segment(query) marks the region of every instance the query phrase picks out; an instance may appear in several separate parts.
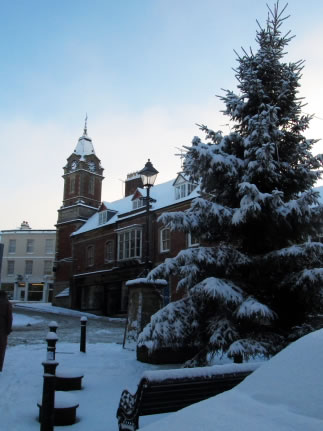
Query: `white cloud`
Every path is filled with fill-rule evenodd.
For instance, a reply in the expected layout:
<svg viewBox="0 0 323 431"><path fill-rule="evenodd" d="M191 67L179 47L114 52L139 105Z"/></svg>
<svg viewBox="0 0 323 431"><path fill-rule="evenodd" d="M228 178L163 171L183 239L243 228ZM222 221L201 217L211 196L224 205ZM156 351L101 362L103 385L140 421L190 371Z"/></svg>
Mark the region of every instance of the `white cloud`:
<svg viewBox="0 0 323 431"><path fill-rule="evenodd" d="M142 168L149 157L160 173L157 182L163 182L175 177L180 168L180 159L173 154L179 153L177 148L190 144L193 136L200 133L195 123L207 124L218 129L223 122L219 113L222 104L214 97L203 106L180 106L173 108L152 107L136 114L128 112L108 112L95 119L89 118L88 132L93 141L95 150L105 169L104 175L103 200L114 200L122 197L122 182L128 173ZM83 131L83 120L75 127L52 123L36 123L19 118L8 122L0 124L4 146L1 157L5 161L0 172L1 182L4 186L2 192L2 205L0 229L12 229L18 227L23 220L27 220L33 228L52 228L57 220L57 210L62 203L63 193L63 179L61 178L66 159L73 151Z"/></svg>

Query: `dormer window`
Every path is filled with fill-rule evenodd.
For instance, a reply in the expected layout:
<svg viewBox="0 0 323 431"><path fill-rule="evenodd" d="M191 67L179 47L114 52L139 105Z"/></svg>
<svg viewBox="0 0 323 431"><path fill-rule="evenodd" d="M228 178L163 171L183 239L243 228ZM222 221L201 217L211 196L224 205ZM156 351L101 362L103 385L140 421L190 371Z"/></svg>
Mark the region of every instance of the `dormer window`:
<svg viewBox="0 0 323 431"><path fill-rule="evenodd" d="M107 210L105 211L101 211L99 214L99 225L105 224L108 220L108 212Z"/></svg>
<svg viewBox="0 0 323 431"><path fill-rule="evenodd" d="M132 202L133 202L133 210L144 207L145 205L145 199L141 197L141 198L134 199Z"/></svg>
<svg viewBox="0 0 323 431"><path fill-rule="evenodd" d="M102 225L107 223L116 213L115 211L107 209L108 210L103 210L98 213L99 218L98 223L98 225ZM102 207L105 208L105 206Z"/></svg>
<svg viewBox="0 0 323 431"><path fill-rule="evenodd" d="M179 185L175 186L175 200L177 200L185 197L189 195L194 190L196 186L194 184L187 182L186 182Z"/></svg>
<svg viewBox="0 0 323 431"><path fill-rule="evenodd" d="M183 173L179 173L176 179L173 184L175 193L175 200L178 200L185 197L189 196L196 187L197 186L188 180L190 179L186 177Z"/></svg>

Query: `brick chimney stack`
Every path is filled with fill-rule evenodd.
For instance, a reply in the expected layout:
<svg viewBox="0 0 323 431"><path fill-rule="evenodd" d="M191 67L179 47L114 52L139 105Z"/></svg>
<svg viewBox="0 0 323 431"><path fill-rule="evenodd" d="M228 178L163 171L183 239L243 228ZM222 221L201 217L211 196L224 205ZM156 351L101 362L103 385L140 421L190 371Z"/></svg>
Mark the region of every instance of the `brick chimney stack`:
<svg viewBox="0 0 323 431"><path fill-rule="evenodd" d="M134 194L137 188L143 188L143 186L141 178L138 172L134 172L127 175L127 178L125 182L125 197Z"/></svg>

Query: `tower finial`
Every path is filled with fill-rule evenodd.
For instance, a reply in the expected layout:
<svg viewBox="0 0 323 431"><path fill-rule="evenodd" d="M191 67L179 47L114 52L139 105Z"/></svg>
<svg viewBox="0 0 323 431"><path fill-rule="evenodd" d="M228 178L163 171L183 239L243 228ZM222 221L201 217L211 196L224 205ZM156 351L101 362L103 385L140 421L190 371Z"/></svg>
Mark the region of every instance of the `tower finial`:
<svg viewBox="0 0 323 431"><path fill-rule="evenodd" d="M84 127L84 135L87 135L87 123L88 117L86 112L85 122Z"/></svg>

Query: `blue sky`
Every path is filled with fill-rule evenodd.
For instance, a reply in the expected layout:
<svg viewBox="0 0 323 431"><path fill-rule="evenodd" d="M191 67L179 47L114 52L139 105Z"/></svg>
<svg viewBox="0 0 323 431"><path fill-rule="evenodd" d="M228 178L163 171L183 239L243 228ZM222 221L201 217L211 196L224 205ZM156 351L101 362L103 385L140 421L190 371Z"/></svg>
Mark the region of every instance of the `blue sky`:
<svg viewBox="0 0 323 431"><path fill-rule="evenodd" d="M1 0L0 51L1 60L0 75L0 124L2 135L2 168L0 174L3 209L0 216L0 229L16 228L25 219L34 228L52 228L57 219L57 210L61 204L63 191L62 168L72 152L83 129L85 114L88 113L88 132L105 169L103 200L113 200L122 197L122 182L128 173L142 168L149 157L160 172L157 182L165 181L175 176L180 169L180 161L174 155L182 145L189 145L194 135L200 134L195 123L203 123L228 133L227 119L219 114L223 106L217 97L223 88L236 89L236 82L232 68L236 66L234 50L241 52L241 47L255 46L256 18L263 24L267 14L266 1L260 0L198 0L78 0L15 0L7 1ZM292 15L285 23L284 29L296 35L289 47L288 60L306 59L301 91L308 104L303 111L317 114L307 137L322 138L323 123L322 92L323 40L323 3L319 0L291 0L286 13ZM323 151L318 143L314 152Z"/></svg>

